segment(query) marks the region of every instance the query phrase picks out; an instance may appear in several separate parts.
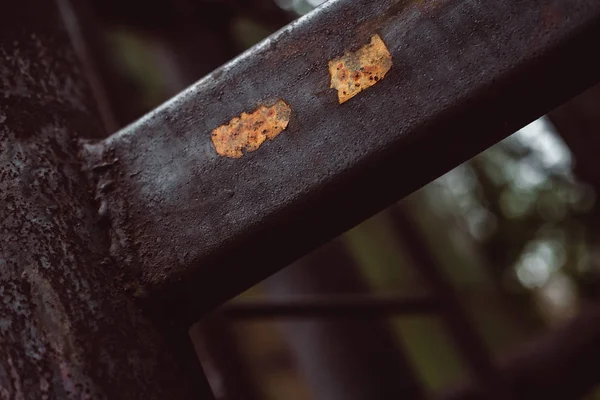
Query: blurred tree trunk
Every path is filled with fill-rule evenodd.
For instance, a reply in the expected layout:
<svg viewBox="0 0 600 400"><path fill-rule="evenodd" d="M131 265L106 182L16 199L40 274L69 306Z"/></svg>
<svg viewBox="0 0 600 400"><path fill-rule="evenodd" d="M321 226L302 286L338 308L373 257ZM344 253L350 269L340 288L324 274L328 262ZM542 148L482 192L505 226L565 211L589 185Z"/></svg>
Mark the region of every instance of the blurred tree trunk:
<svg viewBox="0 0 600 400"><path fill-rule="evenodd" d="M127 63L120 60L113 41L109 40L116 33L124 33L142 40L149 48L152 58L145 67L152 69L157 67L164 75L160 79L170 76L168 70L175 67L183 80L176 82L172 78L160 83L168 85L159 103L196 81L233 58L245 49L237 37L236 26L241 21L250 22L262 28L265 34L275 31L293 20L295 16L284 11L272 0L176 0L172 1L162 0L149 2L140 0L84 0L78 4L78 13L85 17L86 23L81 26L94 65L99 74L114 116L111 127L121 127L133 121L159 104L150 104L144 98L143 82L135 74ZM156 81L144 83L156 85Z"/></svg>
<svg viewBox="0 0 600 400"><path fill-rule="evenodd" d="M496 218L495 233L486 240L477 244L478 249L485 261L482 266L488 270L494 286L494 293L497 297L497 302L505 312L509 313L516 329L520 331L525 336L538 330L542 323L541 319L531 307L531 293L524 291L520 293L508 291L505 282L507 268L513 267L529 242L533 239L543 222L536 216L529 216L516 219L505 218L500 204L502 193L505 187L494 183L490 176L485 171L485 160L481 157L476 157L469 162L480 185L488 209Z"/></svg>
<svg viewBox="0 0 600 400"><path fill-rule="evenodd" d="M578 178L591 185L600 193L600 164L597 159L600 152L600 85L597 85L576 97L549 113L548 117L572 152L575 160L575 166L574 171Z"/></svg>
<svg viewBox="0 0 600 400"><path fill-rule="evenodd" d="M585 268L588 274L580 283L584 296L597 297L600 289L600 259L598 251L600 247L600 205L597 200L600 195L600 162L598 156L600 152L600 85L596 85L549 113L548 117L569 148L575 161L574 172L577 178L590 185L594 191L596 203L590 211L584 217L583 222L590 233L588 241L592 248L588 251L591 255Z"/></svg>
<svg viewBox="0 0 600 400"><path fill-rule="evenodd" d="M465 359L476 386L479 386L479 391L486 394L487 398L494 399L512 399L512 394L507 391L499 378L493 358L483 339L469 318L449 280L443 273L443 269L434 258L420 230L413 219L401 204L388 208L392 228L398 239L406 250L415 267L429 286L441 307L441 317L453 341Z"/></svg>
<svg viewBox="0 0 600 400"><path fill-rule="evenodd" d="M320 319L285 321L281 323L300 369L304 373L318 400L421 399L425 397L422 387L400 344L395 341L386 323L374 318L368 320L348 319L324 320ZM265 285L271 298L280 300L292 296L334 294L363 294L368 292L368 288L353 260L348 254L343 242L338 238L266 280Z"/></svg>

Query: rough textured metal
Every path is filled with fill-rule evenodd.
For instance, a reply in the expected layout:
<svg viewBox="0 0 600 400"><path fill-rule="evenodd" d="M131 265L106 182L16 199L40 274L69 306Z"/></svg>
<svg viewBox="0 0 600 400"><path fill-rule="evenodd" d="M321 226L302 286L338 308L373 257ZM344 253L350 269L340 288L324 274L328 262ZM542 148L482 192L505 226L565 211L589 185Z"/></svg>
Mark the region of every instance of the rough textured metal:
<svg viewBox="0 0 600 400"><path fill-rule="evenodd" d="M166 309L173 318L193 317L240 291L479 152L599 79L600 62L593 51L600 29L600 3L596 0L445 0L422 2L383 0L332 0L215 72L147 116L102 143L86 146L86 157L104 213L111 224L111 253L137 277L131 283L138 295ZM218 156L211 143L211 130L230 118L274 98L284 98L294 111L286 133L264 147L237 160ZM328 61L367 43L375 32L384 40L395 64L383 80L341 106L329 85Z"/></svg>
<svg viewBox="0 0 600 400"><path fill-rule="evenodd" d="M0 178L0 399L140 399L192 398L191 386L181 378L181 371L155 328L140 312L138 306L129 300L121 285L127 272L115 264L108 253L109 238L100 226L90 188L81 174L77 142L77 136L97 137L102 135L102 127L61 20L56 2L23 0L4 5L0 14ZM203 395L196 393L193 398L197 399Z"/></svg>

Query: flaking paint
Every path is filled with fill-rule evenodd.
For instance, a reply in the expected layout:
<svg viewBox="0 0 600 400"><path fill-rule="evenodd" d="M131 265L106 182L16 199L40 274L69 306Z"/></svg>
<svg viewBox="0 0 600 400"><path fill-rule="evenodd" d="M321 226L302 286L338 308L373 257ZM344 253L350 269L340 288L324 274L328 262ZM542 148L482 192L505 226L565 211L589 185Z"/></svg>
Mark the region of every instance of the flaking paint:
<svg viewBox="0 0 600 400"><path fill-rule="evenodd" d="M291 107L282 100L278 100L273 106L261 106L253 112L249 114L244 112L239 117L235 117L227 124L220 126L212 131L211 138L216 150L219 155L232 158L238 158L242 157L245 151L249 152L257 150L266 139L273 139L287 128L291 112Z"/></svg>
<svg viewBox="0 0 600 400"><path fill-rule="evenodd" d="M344 103L362 91L374 85L381 80L392 67L392 57L385 44L379 35L376 34L371 37L370 43L362 47L355 52L349 52L338 58L334 59L329 62L329 71L331 78L330 88L335 88L338 92L338 99L340 104Z"/></svg>

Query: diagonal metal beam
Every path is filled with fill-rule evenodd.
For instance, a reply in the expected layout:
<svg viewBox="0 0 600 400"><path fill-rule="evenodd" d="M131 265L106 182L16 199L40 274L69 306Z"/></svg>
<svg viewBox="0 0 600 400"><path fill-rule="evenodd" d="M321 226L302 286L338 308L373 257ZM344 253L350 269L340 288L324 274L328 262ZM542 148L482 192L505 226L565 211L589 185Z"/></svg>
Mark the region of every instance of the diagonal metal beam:
<svg viewBox="0 0 600 400"><path fill-rule="evenodd" d="M281 267L471 157L598 80L600 63L593 50L600 35L600 3L596 0L438 0L404 1L382 0L333 0L282 30L202 80L150 114L99 144L86 144L84 154L88 172L96 183L100 214L111 222L112 255L123 264L135 294L175 320L190 320L250 286ZM211 140L211 131L239 115L273 103L280 98L292 109L288 127L272 140L236 159L218 155ZM341 105L331 85L327 62L367 44L378 33L392 56L392 66L384 79Z"/></svg>

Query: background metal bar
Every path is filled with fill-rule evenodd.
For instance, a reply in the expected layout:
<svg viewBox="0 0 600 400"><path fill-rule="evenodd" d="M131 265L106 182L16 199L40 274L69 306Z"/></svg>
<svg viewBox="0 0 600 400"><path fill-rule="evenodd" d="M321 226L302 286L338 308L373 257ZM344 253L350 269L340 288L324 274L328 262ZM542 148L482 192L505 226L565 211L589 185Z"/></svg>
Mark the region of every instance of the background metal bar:
<svg viewBox="0 0 600 400"><path fill-rule="evenodd" d="M102 124L66 30L60 11L69 12L68 1L51 1L24 0L3 5L0 14L0 397L4 399L208 399L212 398L201 374L189 381L157 327L142 314L121 285L121 270L108 255L109 241L105 231L97 222L96 206L90 196L91 189L80 172L77 136L98 137L102 135Z"/></svg>
<svg viewBox="0 0 600 400"><path fill-rule="evenodd" d="M199 314L238 293L298 257L474 155L598 80L600 63L593 51L600 33L600 2L593 0L519 0L508 2L492 0L456 0L415 2L384 0L334 0L291 25L204 79L147 116L102 143L86 147L86 161L97 186L97 196L111 225L112 255L131 271L131 286L155 311L175 320L194 320ZM288 129L261 148L238 159L218 157L209 138L212 130L235 116L280 97L293 108ZM329 84L327 61L366 44L375 32L383 38L393 57L393 68L382 81L341 106Z"/></svg>
<svg viewBox="0 0 600 400"><path fill-rule="evenodd" d="M262 285L271 300L279 301L301 296L316 296L328 294L333 303L321 303L321 309L296 309L293 318L278 319L278 325L286 333L285 338L299 373L306 379L314 400L339 400L406 399L422 400L426 398L426 391L420 377L412 364L404 341L393 333L389 323L388 315L383 315L368 301L364 304L343 304L344 297L369 293L370 288L344 242L338 239L332 241L268 278ZM317 311L312 318L298 319L299 311ZM405 311L417 302L412 303L407 299ZM334 316L325 320L316 318L328 315ZM368 309L375 312L365 319ZM431 305L424 298L420 305ZM341 301L336 301L336 296L342 296ZM337 315L331 312L340 311ZM356 318L360 314L363 318Z"/></svg>
<svg viewBox="0 0 600 400"><path fill-rule="evenodd" d="M339 318L364 319L393 317L403 315L439 313L439 306L433 298L429 296L420 298L416 297L412 298L385 298L365 295L360 296L336 295L334 296L304 296L300 299L274 300L248 300L231 302L219 308L219 312L228 317L238 319L262 319L279 318L284 319L311 318Z"/></svg>

